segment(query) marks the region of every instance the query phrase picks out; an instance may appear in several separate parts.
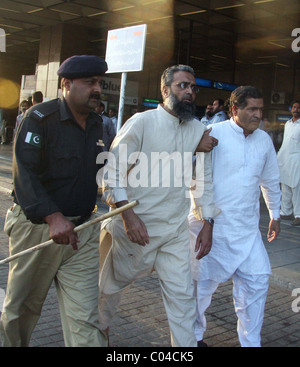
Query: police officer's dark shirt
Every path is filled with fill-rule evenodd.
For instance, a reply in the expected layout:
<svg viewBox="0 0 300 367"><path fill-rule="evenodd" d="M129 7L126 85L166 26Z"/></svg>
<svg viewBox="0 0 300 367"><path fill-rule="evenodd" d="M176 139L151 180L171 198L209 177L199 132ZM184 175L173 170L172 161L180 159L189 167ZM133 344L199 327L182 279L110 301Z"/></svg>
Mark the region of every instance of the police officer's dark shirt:
<svg viewBox="0 0 300 367"><path fill-rule="evenodd" d="M43 217L55 212L61 212L66 216L88 216L94 209L97 196L97 190L96 175L101 166L96 164L97 155L102 152L102 121L96 113L91 112L87 118L85 130L76 122L64 99L56 99L32 107L27 113L18 131L15 146L13 165L14 187L14 201L22 207L28 219L35 223L43 223Z"/></svg>

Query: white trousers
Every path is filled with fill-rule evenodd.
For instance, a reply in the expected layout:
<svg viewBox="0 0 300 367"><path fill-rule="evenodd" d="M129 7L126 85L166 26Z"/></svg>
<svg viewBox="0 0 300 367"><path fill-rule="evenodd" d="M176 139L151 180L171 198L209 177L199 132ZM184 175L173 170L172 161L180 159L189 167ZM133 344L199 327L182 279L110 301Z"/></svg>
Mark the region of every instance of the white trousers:
<svg viewBox="0 0 300 367"><path fill-rule="evenodd" d="M171 239L163 239L167 242L161 243L161 238L150 238L150 243L143 247L133 243L124 237L120 240L124 241L116 244L120 239L114 239L113 244L114 247L121 245L120 252L132 245L132 249L128 255L123 251L120 260L122 264L118 265L118 256L114 248L110 246L108 242L112 240L108 231L104 237L104 230L102 230L102 240L100 237L100 256L103 260L102 252L106 254L106 258L101 267L100 282L99 286L100 290L99 305L100 323L103 330L109 327L112 317L116 312L121 299L122 295L134 281L149 274L155 269L159 278L163 300L168 319L171 336L171 343L173 347L197 347L196 337L195 339L194 331L196 316L196 301L190 267L189 242L188 234L187 230L178 234L178 237ZM126 268L125 264L129 265L123 278L117 275L120 267L124 272ZM134 258L138 256L133 251L142 252L137 262Z"/></svg>
<svg viewBox="0 0 300 367"><path fill-rule="evenodd" d="M264 317L264 309L268 291L269 277L268 275L258 275L256 276L243 274L237 270L232 276L233 282L233 296L235 311L238 318L237 327L239 340L242 347L261 347L261 339L260 335ZM213 280L202 280L195 283L197 295L197 317L195 329L195 335L197 340L203 340L203 336L206 329L206 322L205 313L211 302L212 296L218 287L219 283Z"/></svg>
<svg viewBox="0 0 300 367"><path fill-rule="evenodd" d="M295 188L292 188L284 184L281 184L282 196L281 211L281 215L289 215L294 214L294 217L300 218L300 180L298 184Z"/></svg>

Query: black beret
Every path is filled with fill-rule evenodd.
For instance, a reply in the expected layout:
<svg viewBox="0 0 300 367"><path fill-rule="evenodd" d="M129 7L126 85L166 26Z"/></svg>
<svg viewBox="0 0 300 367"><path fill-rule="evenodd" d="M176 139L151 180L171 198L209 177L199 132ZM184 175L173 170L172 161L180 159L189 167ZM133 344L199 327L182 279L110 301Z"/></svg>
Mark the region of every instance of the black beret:
<svg viewBox="0 0 300 367"><path fill-rule="evenodd" d="M104 75L108 68L105 60L97 56L91 55L77 55L70 57L63 62L60 66L57 72L59 76L71 79L81 78L99 75Z"/></svg>

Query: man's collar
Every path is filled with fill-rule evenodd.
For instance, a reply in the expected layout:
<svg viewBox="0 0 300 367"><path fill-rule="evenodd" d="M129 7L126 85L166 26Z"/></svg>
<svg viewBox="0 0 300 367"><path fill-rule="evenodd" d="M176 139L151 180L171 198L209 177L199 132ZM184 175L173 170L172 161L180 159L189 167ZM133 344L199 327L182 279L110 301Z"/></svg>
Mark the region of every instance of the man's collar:
<svg viewBox="0 0 300 367"><path fill-rule="evenodd" d="M66 100L62 97L59 102L59 104L61 120L63 120L63 121L71 119L75 121L74 117L72 113L67 104Z"/></svg>

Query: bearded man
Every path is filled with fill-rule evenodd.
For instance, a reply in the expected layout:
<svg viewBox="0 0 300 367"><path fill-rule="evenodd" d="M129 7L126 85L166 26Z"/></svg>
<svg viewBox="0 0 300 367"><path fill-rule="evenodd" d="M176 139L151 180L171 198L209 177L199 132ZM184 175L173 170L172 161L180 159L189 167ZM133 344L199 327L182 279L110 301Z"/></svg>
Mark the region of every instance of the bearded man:
<svg viewBox="0 0 300 367"><path fill-rule="evenodd" d="M119 207L132 200L139 200L139 205L133 210L129 209L118 219L109 221L105 228L107 235L100 240L100 255L106 241L112 240L112 245L102 269L100 280L100 319L103 330L107 329L120 301L122 294L136 279L150 275L154 268L159 279L171 334L171 345L177 347L197 347L194 331L196 304L194 299L189 258L189 236L187 218L190 206L189 189L192 176L192 155L201 148L199 141L207 129L194 118L196 94L199 90L196 84L194 71L190 66L176 65L165 70L161 79L161 91L164 102L157 109L135 114L118 133L111 147L112 159L108 158L105 177L103 181L103 196L111 207ZM199 238L202 248L210 249L212 228L208 220L216 215L213 200L210 153L202 153L204 160L202 181L204 180L204 192L202 197L196 189L194 192L195 210L199 210L206 219ZM189 163L183 158L190 156ZM119 163L125 159L127 164ZM141 173L138 179L137 171ZM136 185L137 179L141 184Z"/></svg>

